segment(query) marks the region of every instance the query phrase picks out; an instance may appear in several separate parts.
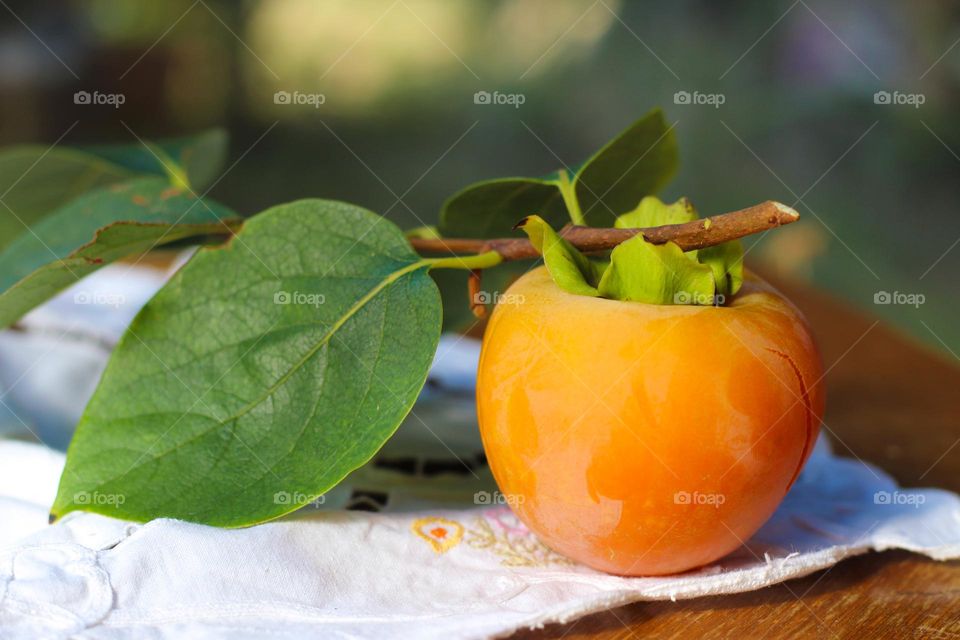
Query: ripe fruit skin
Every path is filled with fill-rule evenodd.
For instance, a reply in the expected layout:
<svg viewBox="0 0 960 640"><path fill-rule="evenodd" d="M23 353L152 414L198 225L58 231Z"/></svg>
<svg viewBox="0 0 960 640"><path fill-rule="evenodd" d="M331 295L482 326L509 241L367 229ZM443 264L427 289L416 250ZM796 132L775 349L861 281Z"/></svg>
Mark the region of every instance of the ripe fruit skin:
<svg viewBox="0 0 960 640"><path fill-rule="evenodd" d="M559 289L542 266L515 282L500 301L486 330L479 365L477 391L478 418L486 454L497 483L520 519L550 547L597 570L623 575L661 575L685 571L715 561L743 544L772 514L799 473L816 440L824 407L821 360L802 315L768 284L748 272L742 289L726 307L652 305L572 295Z"/></svg>

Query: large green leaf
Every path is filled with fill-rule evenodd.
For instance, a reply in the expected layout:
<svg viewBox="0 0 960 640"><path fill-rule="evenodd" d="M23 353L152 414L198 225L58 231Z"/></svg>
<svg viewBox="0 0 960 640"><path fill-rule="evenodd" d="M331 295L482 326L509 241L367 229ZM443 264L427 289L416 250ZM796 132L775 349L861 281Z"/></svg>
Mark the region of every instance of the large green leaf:
<svg viewBox="0 0 960 640"><path fill-rule="evenodd" d="M133 172L91 155L72 150L31 145L12 147L0 151L0 241L0 249L9 244L39 218L87 191L133 177Z"/></svg>
<svg viewBox="0 0 960 640"><path fill-rule="evenodd" d="M220 236L239 226L239 220L233 219L226 222L181 224L118 222L98 230L92 240L64 258L42 266L25 277L0 294L0 326L5 327L80 279L105 265L127 256L143 253L155 247L188 239L194 241L207 236ZM81 301L88 299L84 293L77 293L77 299Z"/></svg>
<svg viewBox="0 0 960 640"><path fill-rule="evenodd" d="M678 149L675 134L664 118L662 111L658 109L650 112L616 137L575 170L557 170L545 178L507 178L483 181L463 189L444 203L441 212L440 229L443 235L487 238L510 235L515 222L529 215L539 215L552 226L558 227L569 221L577 221L582 215L584 223L596 226L611 226L618 215L631 210L645 196L659 191L675 173L678 165Z"/></svg>
<svg viewBox="0 0 960 640"><path fill-rule="evenodd" d="M455 194L445 203L441 212L440 229L442 235L483 238L501 237L515 235L513 229L519 220L531 214L538 214L554 226L561 226L569 220L556 180L530 178L503 178L476 183Z"/></svg>
<svg viewBox="0 0 960 640"><path fill-rule="evenodd" d="M91 272L117 259L189 237L228 231L220 222L234 220L234 214L224 206L209 200L200 200L187 191L169 185L167 181L158 177L145 177L96 189L76 198L43 219L0 251L0 326L7 326L32 308Z"/></svg>
<svg viewBox="0 0 960 640"><path fill-rule="evenodd" d="M409 412L424 382L439 339L441 312L438 290L426 272L430 263L413 253L399 229L387 220L352 205L319 200L305 200L273 208L249 220L233 241L222 248L202 249L142 310L116 349L77 429L53 509L56 517L79 508L138 521L164 516L223 526L243 526L281 516L334 486L348 473L369 460Z"/></svg>
<svg viewBox="0 0 960 640"><path fill-rule="evenodd" d="M22 234L40 218L88 191L145 174L165 176L169 170L157 158L157 154L166 155L174 170L184 172L194 189L198 189L212 181L222 166L227 154L227 135L222 129L213 129L199 134L156 142L152 150L139 141L131 144L98 146L81 149L35 145L14 146L0 151L0 250Z"/></svg>
<svg viewBox="0 0 960 640"><path fill-rule="evenodd" d="M109 145L85 147L84 151L107 160L113 164L141 174L167 175L168 168L164 164L166 160L165 155L184 171L192 188L196 190L204 187L214 180L226 160L228 149L228 137L224 129L216 128L193 135L161 140L154 143L152 149L139 141L127 144Z"/></svg>
<svg viewBox="0 0 960 640"><path fill-rule="evenodd" d="M574 179L577 199L586 223L593 226L611 226L618 215L631 210L645 196L659 192L675 174L679 164L678 145L673 127L669 126L661 110L657 109L647 114L603 147L579 169Z"/></svg>

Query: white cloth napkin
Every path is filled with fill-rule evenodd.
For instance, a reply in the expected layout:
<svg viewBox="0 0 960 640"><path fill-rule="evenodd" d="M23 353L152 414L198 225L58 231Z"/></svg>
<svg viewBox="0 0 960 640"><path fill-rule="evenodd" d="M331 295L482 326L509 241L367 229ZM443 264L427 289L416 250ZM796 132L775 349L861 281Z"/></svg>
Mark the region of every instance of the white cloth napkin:
<svg viewBox="0 0 960 640"><path fill-rule="evenodd" d="M495 504L498 495L482 458L470 396L478 349L474 341L444 337L427 388L415 409L417 419L408 419L374 461L350 476L320 504L276 522L240 530L226 530L164 519L141 525L92 514L72 513L52 527L45 524L64 457L40 445L0 440L0 639L79 638L114 640L130 638L484 638L565 620L639 600L679 599L752 590L829 567L847 556L893 548L908 549L936 559L960 558L960 496L937 489L904 490L878 468L833 455L822 438L802 475L776 514L743 548L708 567L676 577L624 578L602 574L572 563L544 547L504 506ZM345 507L375 509L380 512L346 511Z"/></svg>
<svg viewBox="0 0 960 640"><path fill-rule="evenodd" d="M637 600L675 599L752 590L829 567L845 557L873 550L904 548L939 559L960 557L960 498L940 490L902 491L880 471L831 454L821 442L807 470L776 515L744 548L705 569L674 577L621 579L572 564L543 547L504 507L424 510L410 513L317 512L241 530L223 530L166 519L139 525L91 514L71 514L55 526L43 526L61 461L38 445L0 442L0 638L116 638L487 638L522 628L563 621Z"/></svg>

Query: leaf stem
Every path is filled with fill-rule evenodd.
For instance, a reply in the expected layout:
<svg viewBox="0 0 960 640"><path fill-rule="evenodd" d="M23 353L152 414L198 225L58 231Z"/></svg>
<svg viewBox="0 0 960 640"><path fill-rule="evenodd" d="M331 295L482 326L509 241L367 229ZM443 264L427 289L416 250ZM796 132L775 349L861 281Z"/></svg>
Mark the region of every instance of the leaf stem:
<svg viewBox="0 0 960 640"><path fill-rule="evenodd" d="M433 268L462 269L472 271L493 267L503 262L504 258L497 250L490 250L475 255L463 256L453 256L445 258L435 258L424 260ZM411 239L411 244L416 245L415 239Z"/></svg>
<svg viewBox="0 0 960 640"><path fill-rule="evenodd" d="M172 158L158 145L148 142L146 144L148 148L156 157L162 166L171 182L171 185L179 189L188 191L191 190L187 174L183 167Z"/></svg>
<svg viewBox="0 0 960 640"><path fill-rule="evenodd" d="M575 184L573 183L565 170L559 170L560 181L558 186L571 219L574 225L585 225L585 219L582 212L576 195Z"/></svg>
<svg viewBox="0 0 960 640"><path fill-rule="evenodd" d="M676 243L684 252L717 245L749 235L792 223L799 219L799 214L793 209L776 201L767 201L748 208L686 223L637 229L595 228L582 226L567 226L558 233L579 250L588 253L607 251L640 233L652 244ZM486 268L506 261L539 258L540 254L527 238L502 238L492 239L470 238L445 238L433 239L411 238L410 243L415 250L422 253L474 253L478 255L430 259L431 267L471 269Z"/></svg>

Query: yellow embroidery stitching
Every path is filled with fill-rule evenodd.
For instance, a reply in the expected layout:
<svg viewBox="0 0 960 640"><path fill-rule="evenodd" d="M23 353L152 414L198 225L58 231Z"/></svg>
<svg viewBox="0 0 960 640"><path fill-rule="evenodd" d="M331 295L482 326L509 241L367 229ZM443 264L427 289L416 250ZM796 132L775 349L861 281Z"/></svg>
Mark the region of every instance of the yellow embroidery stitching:
<svg viewBox="0 0 960 640"><path fill-rule="evenodd" d="M442 554L459 544L464 534L464 529L462 525L454 521L436 517L426 517L415 520L410 527L414 533L429 543L437 554Z"/></svg>
<svg viewBox="0 0 960 640"><path fill-rule="evenodd" d="M519 566L540 567L552 565L573 565L573 562L545 546L528 530L502 522L503 518L515 520L513 514L496 514L496 528L486 517L477 518L474 522L475 527L467 530L467 544L475 548L488 550L500 557L502 566Z"/></svg>

